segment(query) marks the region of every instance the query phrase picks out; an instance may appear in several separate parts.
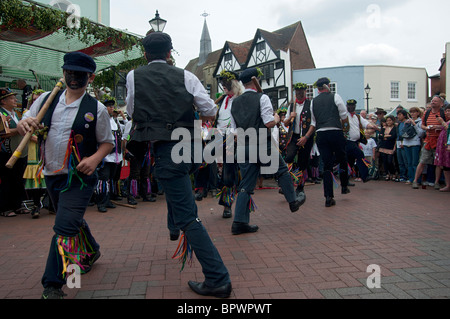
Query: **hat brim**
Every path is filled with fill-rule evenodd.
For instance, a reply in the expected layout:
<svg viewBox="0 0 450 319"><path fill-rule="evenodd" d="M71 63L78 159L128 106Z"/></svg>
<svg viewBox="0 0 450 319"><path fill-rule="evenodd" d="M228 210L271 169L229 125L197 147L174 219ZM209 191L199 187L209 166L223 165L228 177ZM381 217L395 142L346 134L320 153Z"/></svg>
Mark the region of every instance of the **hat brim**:
<svg viewBox="0 0 450 319"><path fill-rule="evenodd" d="M2 100L8 97L13 95L17 95L18 94L13 92L11 93L10 93L1 97L0 96L0 100Z"/></svg>
<svg viewBox="0 0 450 319"><path fill-rule="evenodd" d="M92 71L92 69L91 69L77 65L64 65L63 64L62 69L66 70L75 71L90 73L94 73L95 71L96 70Z"/></svg>

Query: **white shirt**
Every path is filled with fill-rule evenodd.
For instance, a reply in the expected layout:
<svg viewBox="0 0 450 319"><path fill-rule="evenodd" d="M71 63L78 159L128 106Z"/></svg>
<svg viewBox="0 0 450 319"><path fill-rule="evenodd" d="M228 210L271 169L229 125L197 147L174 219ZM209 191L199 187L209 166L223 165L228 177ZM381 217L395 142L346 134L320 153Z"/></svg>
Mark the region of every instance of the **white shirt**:
<svg viewBox="0 0 450 319"><path fill-rule="evenodd" d="M107 155L104 159L104 161L110 163L114 163L119 164L122 160L122 152L118 152L114 151L114 152ZM111 115L110 118L111 131L115 131L118 130L118 125L117 123ZM119 140L117 141L113 141L116 143L114 144L119 143L119 144L123 141ZM117 144L116 146L116 151L117 149ZM123 129L121 128L120 128L121 130Z"/></svg>
<svg viewBox="0 0 450 319"><path fill-rule="evenodd" d="M295 121L296 125L295 125L293 133L296 134L301 134L302 132L302 128L300 124L301 124L300 122L301 114L303 110L305 102L304 102L301 104L296 103L296 107L295 111L297 115ZM291 113L289 109L286 115L286 118L289 118Z"/></svg>
<svg viewBox="0 0 450 319"><path fill-rule="evenodd" d="M334 101L337 107L338 107L339 115L341 119L345 119L347 117L348 113L346 105L341 97L337 94L335 94L334 97ZM311 102L311 125L315 127L316 127L316 121L313 110L313 99ZM317 132L321 131L334 130L339 130L339 128L331 127L324 127L317 130L315 131Z"/></svg>
<svg viewBox="0 0 450 319"><path fill-rule="evenodd" d="M365 157L372 156L373 156L373 149L377 147L377 145L374 139L372 138L370 138L366 141L369 141L365 145L361 143L360 146L361 146Z"/></svg>
<svg viewBox="0 0 450 319"><path fill-rule="evenodd" d="M349 124L350 128L349 129L349 135L348 139L352 141L358 141L360 137L360 129L358 117L356 114L353 117L350 113L348 116ZM369 122L362 117L360 117L361 123L363 129L367 129L366 128Z"/></svg>
<svg viewBox="0 0 450 319"><path fill-rule="evenodd" d="M218 118L217 119L216 126L219 132L222 136L225 136L230 133L233 132L236 127L236 126L232 117L231 112L232 104L235 98L235 96L230 97L228 96L223 99L221 107L219 110Z"/></svg>
<svg viewBox="0 0 450 319"><path fill-rule="evenodd" d="M206 90L198 78L192 73L184 69L184 76L186 91L193 95L194 99L194 104L199 112L204 116L215 116L217 111L214 101L210 98ZM128 115L132 116L134 109L135 92L134 69L127 74L126 82L127 92L126 102L127 104L127 111ZM156 60L149 63L167 63L166 61L162 60Z"/></svg>
<svg viewBox="0 0 450 319"><path fill-rule="evenodd" d="M61 95L52 117L51 128L45 142L45 160L44 175L48 176L66 174L68 173L67 165L64 161L65 156L73 124L77 114L84 95L71 104L66 105L66 96L65 91ZM114 139L111 130L110 117L106 108L101 102L98 102L97 111L96 138L99 144L107 143L114 144ZM51 92L48 92L41 95L32 105L29 111L24 114L23 118L36 117L38 113L43 100ZM55 172L64 166L64 169L56 173Z"/></svg>

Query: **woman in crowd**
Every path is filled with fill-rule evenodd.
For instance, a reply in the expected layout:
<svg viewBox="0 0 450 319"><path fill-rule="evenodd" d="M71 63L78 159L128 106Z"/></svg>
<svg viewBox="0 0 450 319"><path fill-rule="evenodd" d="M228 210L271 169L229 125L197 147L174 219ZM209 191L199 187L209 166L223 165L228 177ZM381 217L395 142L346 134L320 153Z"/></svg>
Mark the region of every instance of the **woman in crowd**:
<svg viewBox="0 0 450 319"><path fill-rule="evenodd" d="M415 129L416 135L411 138L403 138L403 144L405 151L407 162L408 179L406 184L411 184L414 180L415 175L417 166L419 162L420 151L421 147L421 137L423 136L424 132L421 127L423 113L421 109L417 107L412 107L409 111L410 115L405 123L410 125Z"/></svg>
<svg viewBox="0 0 450 319"><path fill-rule="evenodd" d="M439 136L436 149L436 154L434 163L437 167L441 167L443 169L446 186L443 188L439 189L439 191L444 192L450 192L450 152L448 142L449 137L450 111L450 105L444 106L445 116L445 120L440 117L437 118L439 123L444 127Z"/></svg>
<svg viewBox="0 0 450 319"><path fill-rule="evenodd" d="M392 115L388 115L386 118L386 126L382 128L380 135L379 148L380 155L380 159L383 164L384 171L386 175L385 180L388 181L392 178L395 178L395 170L394 157L396 145L397 135L397 131L395 127L395 117Z"/></svg>

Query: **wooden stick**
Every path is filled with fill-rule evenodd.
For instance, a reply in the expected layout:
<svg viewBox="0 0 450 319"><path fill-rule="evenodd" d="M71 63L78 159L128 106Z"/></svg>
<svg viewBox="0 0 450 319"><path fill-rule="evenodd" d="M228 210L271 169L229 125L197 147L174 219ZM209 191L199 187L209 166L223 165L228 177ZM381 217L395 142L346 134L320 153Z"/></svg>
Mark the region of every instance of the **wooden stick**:
<svg viewBox="0 0 450 319"><path fill-rule="evenodd" d="M263 91L261 87L259 82L255 76L254 75L251 79L257 89L257 90L259 93L263 93Z"/></svg>
<svg viewBox="0 0 450 319"><path fill-rule="evenodd" d="M7 163L6 167L11 169L22 155L22 151L24 150L28 143L35 130L31 127L31 131L27 132L27 134L23 137L21 142ZM63 86L63 79L61 78L52 91L49 97L46 102L41 109L36 117L36 118L40 123L44 117L46 112L56 96Z"/></svg>
<svg viewBox="0 0 450 319"><path fill-rule="evenodd" d="M226 95L224 94L222 94L219 98L215 100L215 104L217 105L224 99Z"/></svg>
<svg viewBox="0 0 450 319"><path fill-rule="evenodd" d="M122 203L115 201L110 200L112 201L110 202L116 205L130 208L136 209L136 206L138 205L133 205Z"/></svg>

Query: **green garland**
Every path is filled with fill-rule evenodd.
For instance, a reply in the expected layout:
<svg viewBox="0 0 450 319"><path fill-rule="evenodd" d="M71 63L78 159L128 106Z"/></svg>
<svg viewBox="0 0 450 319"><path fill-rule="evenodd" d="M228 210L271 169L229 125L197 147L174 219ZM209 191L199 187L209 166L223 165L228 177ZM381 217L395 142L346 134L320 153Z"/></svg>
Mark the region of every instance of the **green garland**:
<svg viewBox="0 0 450 319"><path fill-rule="evenodd" d="M88 45L92 45L99 42L106 42L111 41L112 46L122 48L127 54L135 45L139 45L143 51L141 42L138 37L95 23L84 17L80 17L80 27L76 28L68 26L67 21L71 14L59 10L48 7L25 3L19 0L0 0L0 31L22 28L29 30L36 30L44 32L54 32L61 29L68 39L75 37L84 44Z"/></svg>

